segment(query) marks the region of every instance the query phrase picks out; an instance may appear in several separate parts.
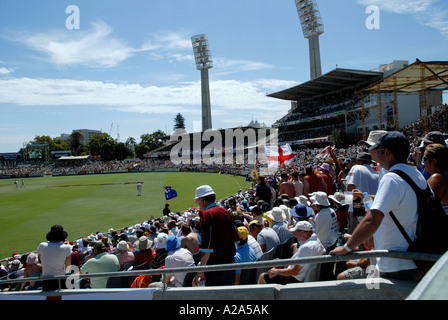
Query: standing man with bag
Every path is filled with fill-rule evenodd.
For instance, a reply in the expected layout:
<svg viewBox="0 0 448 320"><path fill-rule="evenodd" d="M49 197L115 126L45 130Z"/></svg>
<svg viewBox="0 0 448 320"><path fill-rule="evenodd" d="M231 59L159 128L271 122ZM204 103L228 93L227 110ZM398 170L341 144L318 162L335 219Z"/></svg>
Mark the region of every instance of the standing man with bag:
<svg viewBox="0 0 448 320"><path fill-rule="evenodd" d="M377 193L371 208L355 230L345 245L334 249L330 254L343 255L347 254L373 235L375 250L386 250L407 251L409 245L388 213L392 211L400 222L411 239L415 240L418 215L417 196L409 184L391 170L400 170L406 173L422 189L426 189L426 181L422 174L413 166L407 164L410 148L409 142L402 133L394 131L386 133L379 138L378 142L368 149L375 152L379 163L384 168L389 171L380 181ZM387 258L379 258L377 265L381 277L415 281L419 281L423 273L412 260Z"/></svg>

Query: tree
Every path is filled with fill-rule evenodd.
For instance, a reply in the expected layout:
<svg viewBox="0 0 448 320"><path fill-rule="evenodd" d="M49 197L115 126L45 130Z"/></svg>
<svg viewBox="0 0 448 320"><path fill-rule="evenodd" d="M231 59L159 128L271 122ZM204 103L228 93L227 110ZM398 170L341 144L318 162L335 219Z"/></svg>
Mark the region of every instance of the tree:
<svg viewBox="0 0 448 320"><path fill-rule="evenodd" d="M30 142L30 144L34 145L45 144L43 145L48 145L49 151L55 151L55 143L51 137L49 136L36 136L33 141Z"/></svg>
<svg viewBox="0 0 448 320"><path fill-rule="evenodd" d="M145 154L151 151L150 150L150 149L147 145L143 144L138 144L135 148L135 153L137 158L143 159Z"/></svg>
<svg viewBox="0 0 448 320"><path fill-rule="evenodd" d="M110 135L106 133L96 134L92 136L86 147L90 152L91 155L100 155L102 161L107 161L115 159L115 150L117 143Z"/></svg>
<svg viewBox="0 0 448 320"><path fill-rule="evenodd" d="M150 134L144 134L140 136L141 140L140 144L144 144L144 145L148 146L150 151L157 149L163 146L164 144L163 139L161 139L167 135L163 132L164 131L158 130Z"/></svg>
<svg viewBox="0 0 448 320"><path fill-rule="evenodd" d="M179 112L174 119L174 130L179 129L185 129L185 119Z"/></svg>
<svg viewBox="0 0 448 320"><path fill-rule="evenodd" d="M345 130L341 129L335 129L332 133L329 139L330 143L338 148L347 147L346 139Z"/></svg>
<svg viewBox="0 0 448 320"><path fill-rule="evenodd" d="M80 156L83 151L84 153L83 137L81 133L79 132L73 132L69 137L70 150L74 156Z"/></svg>
<svg viewBox="0 0 448 320"><path fill-rule="evenodd" d="M123 160L127 158L128 156L132 156L133 155L133 151L124 144L126 143L121 142L117 144L116 144L114 152L114 158L118 160Z"/></svg>
<svg viewBox="0 0 448 320"><path fill-rule="evenodd" d="M65 142L59 139L54 139L49 136L36 136L33 141L32 140L30 144L37 145L41 144L46 145L48 145L49 152L54 151L65 151L70 149L70 146L68 142Z"/></svg>

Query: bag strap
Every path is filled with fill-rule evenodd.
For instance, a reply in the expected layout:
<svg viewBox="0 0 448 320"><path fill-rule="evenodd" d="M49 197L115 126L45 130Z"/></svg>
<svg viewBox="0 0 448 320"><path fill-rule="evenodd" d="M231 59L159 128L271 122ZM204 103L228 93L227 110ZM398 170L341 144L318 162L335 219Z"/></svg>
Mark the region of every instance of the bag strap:
<svg viewBox="0 0 448 320"><path fill-rule="evenodd" d="M413 242L412 241L409 236L406 232L403 227L398 220L392 211L389 212L389 213L392 219L396 225L399 230L402 234L408 243L409 245Z"/></svg>
<svg viewBox="0 0 448 320"><path fill-rule="evenodd" d="M412 188L416 194L417 198L422 197L430 196L432 194L429 186L426 182L426 189L422 189L417 186L416 184L407 174L400 170L391 170L393 171L389 171L398 175L408 183Z"/></svg>

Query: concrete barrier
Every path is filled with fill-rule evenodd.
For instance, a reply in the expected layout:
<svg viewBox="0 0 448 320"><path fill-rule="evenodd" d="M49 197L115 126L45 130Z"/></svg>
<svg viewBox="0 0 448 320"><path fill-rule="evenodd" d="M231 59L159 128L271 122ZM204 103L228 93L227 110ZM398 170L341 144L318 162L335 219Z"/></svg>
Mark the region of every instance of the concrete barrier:
<svg viewBox="0 0 448 320"><path fill-rule="evenodd" d="M246 300L259 301L307 300L404 300L409 296L417 284L412 282L379 278L375 281L376 288L368 288L364 279L337 281L328 281L281 285L268 284L264 285L252 285L209 287L196 287L168 288L164 291L160 288L125 289L92 289L64 290L52 292L33 291L9 292L0 293L0 300L43 300L47 297L60 296L62 300L83 300L87 299L100 300L155 300L214 301L242 301Z"/></svg>
<svg viewBox="0 0 448 320"><path fill-rule="evenodd" d="M281 285L256 285L213 287L175 288L168 288L164 291L160 290L154 293L153 300L193 300L197 301L204 300L307 300L338 300L342 299L353 300L404 300L412 291L415 287L417 283L405 281L377 278L374 284L366 285L366 280L364 279L337 281L328 281Z"/></svg>

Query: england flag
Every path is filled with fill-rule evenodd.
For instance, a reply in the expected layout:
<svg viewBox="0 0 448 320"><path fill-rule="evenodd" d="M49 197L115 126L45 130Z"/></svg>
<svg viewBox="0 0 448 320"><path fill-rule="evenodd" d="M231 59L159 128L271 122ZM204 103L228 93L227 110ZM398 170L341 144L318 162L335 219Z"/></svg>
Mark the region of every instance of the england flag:
<svg viewBox="0 0 448 320"><path fill-rule="evenodd" d="M293 161L295 156L289 144L287 144L283 146L267 146L265 147L267 159L268 167L280 167L284 164L288 164L292 162Z"/></svg>

